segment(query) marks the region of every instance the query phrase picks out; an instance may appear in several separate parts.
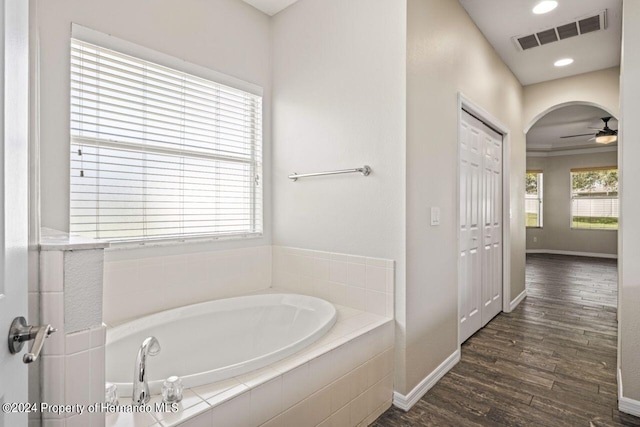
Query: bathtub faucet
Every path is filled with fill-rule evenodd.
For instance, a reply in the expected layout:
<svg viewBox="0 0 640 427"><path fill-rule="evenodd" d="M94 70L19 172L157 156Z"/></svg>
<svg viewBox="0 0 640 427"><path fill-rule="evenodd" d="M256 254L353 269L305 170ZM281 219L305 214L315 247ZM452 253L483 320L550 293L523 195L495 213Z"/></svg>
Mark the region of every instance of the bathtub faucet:
<svg viewBox="0 0 640 427"><path fill-rule="evenodd" d="M146 338L140 347L137 355L134 374L132 398L133 404L142 404L147 403L150 399L149 389L146 376L146 360L147 356L156 356L161 350L158 340L152 336Z"/></svg>

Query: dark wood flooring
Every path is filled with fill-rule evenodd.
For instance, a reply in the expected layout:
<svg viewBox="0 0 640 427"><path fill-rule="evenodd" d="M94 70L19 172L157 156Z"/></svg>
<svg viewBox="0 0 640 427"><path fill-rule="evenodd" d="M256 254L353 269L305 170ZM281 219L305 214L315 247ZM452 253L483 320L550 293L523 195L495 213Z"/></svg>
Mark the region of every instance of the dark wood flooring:
<svg viewBox="0 0 640 427"><path fill-rule="evenodd" d="M617 284L617 266L614 260L548 255L528 255L526 276L528 296L512 313L499 315L462 345L461 361L447 374L407 413L393 407L382 415L373 425L378 427L393 426L640 426L640 419L617 411L616 361L617 327L616 318Z"/></svg>

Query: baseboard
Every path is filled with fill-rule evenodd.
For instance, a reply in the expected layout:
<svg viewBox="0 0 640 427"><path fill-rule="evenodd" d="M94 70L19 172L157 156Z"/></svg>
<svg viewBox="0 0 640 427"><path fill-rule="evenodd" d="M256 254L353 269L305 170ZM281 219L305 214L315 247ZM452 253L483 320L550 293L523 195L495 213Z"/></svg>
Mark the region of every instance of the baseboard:
<svg viewBox="0 0 640 427"><path fill-rule="evenodd" d="M458 349L453 353L432 372L419 383L414 389L409 392L406 396L394 391L393 400L393 405L405 411L410 410L444 375L460 361L460 349Z"/></svg>
<svg viewBox="0 0 640 427"><path fill-rule="evenodd" d="M521 301L525 299L527 295L527 290L525 289L513 300L510 303L510 311L512 311L519 305Z"/></svg>
<svg viewBox="0 0 640 427"><path fill-rule="evenodd" d="M621 371L622 370L618 369L617 380L618 378L618 407L619 411L638 417L640 417L640 401L633 399L623 397L623 389Z"/></svg>
<svg viewBox="0 0 640 427"><path fill-rule="evenodd" d="M599 258L616 259L618 258L617 254L592 253L588 252L563 251L561 250L536 249L527 249L526 252L528 254L551 254L564 255L577 256Z"/></svg>

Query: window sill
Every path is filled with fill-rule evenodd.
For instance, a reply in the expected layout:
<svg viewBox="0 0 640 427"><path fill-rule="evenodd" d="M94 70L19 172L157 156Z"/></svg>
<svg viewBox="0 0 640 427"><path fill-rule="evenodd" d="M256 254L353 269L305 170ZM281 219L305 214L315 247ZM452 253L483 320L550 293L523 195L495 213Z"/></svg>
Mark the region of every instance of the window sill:
<svg viewBox="0 0 640 427"><path fill-rule="evenodd" d="M146 240L124 241L114 241L110 242L109 251L114 251L132 249L137 249L149 247L156 247L175 246L187 244L209 243L214 242L240 241L245 240L258 239L263 237L263 233L242 233L244 234L221 236L209 236L193 237L183 238L185 237Z"/></svg>

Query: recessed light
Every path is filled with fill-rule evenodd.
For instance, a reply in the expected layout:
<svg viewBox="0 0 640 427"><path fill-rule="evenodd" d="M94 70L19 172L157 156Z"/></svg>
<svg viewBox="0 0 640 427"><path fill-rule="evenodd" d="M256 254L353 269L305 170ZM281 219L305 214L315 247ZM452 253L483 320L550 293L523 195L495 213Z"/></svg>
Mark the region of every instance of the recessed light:
<svg viewBox="0 0 640 427"><path fill-rule="evenodd" d="M558 6L558 2L554 0L546 0L539 2L532 10L534 14L544 14L549 12L553 10Z"/></svg>
<svg viewBox="0 0 640 427"><path fill-rule="evenodd" d="M559 67L563 67L571 64L575 61L571 58L565 58L563 59L557 60L554 64L554 66Z"/></svg>

